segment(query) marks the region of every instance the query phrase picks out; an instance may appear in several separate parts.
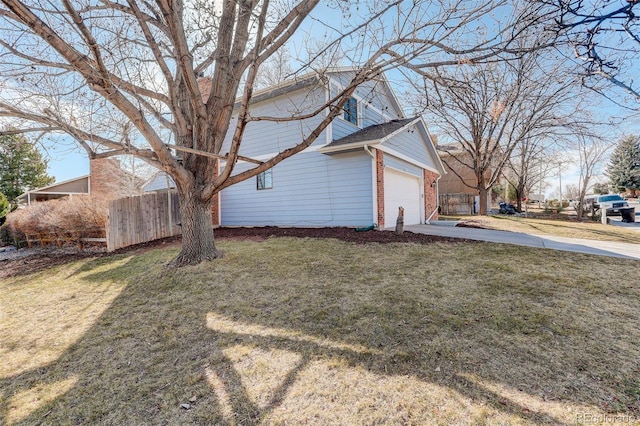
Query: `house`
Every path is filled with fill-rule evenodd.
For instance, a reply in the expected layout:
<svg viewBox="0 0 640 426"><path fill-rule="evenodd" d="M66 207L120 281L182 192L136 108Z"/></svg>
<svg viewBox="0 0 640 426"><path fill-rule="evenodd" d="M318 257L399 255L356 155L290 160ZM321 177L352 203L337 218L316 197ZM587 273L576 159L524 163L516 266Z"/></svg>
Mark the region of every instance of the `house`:
<svg viewBox="0 0 640 426"><path fill-rule="evenodd" d="M384 76L359 86L341 113L319 136L309 148L285 160L266 172L225 189L218 196L214 203L214 224L226 226L367 226L374 224L381 228L395 226L400 205L404 208L404 224L419 224L437 218L437 180L445 171L422 117L406 118L400 103ZM250 106L251 117L264 116L286 118L316 110L341 90L353 76L353 70L337 69L322 76L312 74L256 93ZM262 161L300 142L327 114L323 113L300 121L252 121L247 124L240 155ZM145 190L163 190L173 185L162 173L145 185ZM238 162L233 174L246 170L254 165L248 162ZM229 134L221 152L227 152L231 138Z"/></svg>
<svg viewBox="0 0 640 426"><path fill-rule="evenodd" d="M27 206L34 202L47 201L75 195L87 195L98 196L109 200L132 195L132 188L140 186L140 180L121 168L119 160L111 158L90 159L90 174L82 176L61 182L57 182L48 186L28 191L17 197L19 206Z"/></svg>
<svg viewBox="0 0 640 426"><path fill-rule="evenodd" d="M477 214L479 211L479 191L476 189L477 181L475 172L471 166L472 162L470 154L466 152L457 144L437 144L436 147L447 173L438 180L439 202L442 214ZM487 200L487 210L491 210L491 197L489 196ZM485 181L489 180L491 176L490 170L485 173Z"/></svg>

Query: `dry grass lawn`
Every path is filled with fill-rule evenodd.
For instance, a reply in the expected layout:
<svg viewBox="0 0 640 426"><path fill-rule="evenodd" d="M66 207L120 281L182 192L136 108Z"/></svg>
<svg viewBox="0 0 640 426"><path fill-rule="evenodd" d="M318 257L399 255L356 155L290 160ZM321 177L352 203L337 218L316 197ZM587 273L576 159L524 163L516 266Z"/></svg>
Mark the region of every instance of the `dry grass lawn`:
<svg viewBox="0 0 640 426"><path fill-rule="evenodd" d="M71 424L326 425L367 424L428 425L637 424L640 420L640 290L639 261L479 243L355 245L335 240L272 238L264 242L220 242L227 255L223 260L170 272L162 266L176 254L175 248L80 261L31 275L0 280L0 424Z"/></svg>
<svg viewBox="0 0 640 426"><path fill-rule="evenodd" d="M599 222L581 222L566 220L541 219L502 215L494 215L490 216L473 216L452 217L448 218L479 224L484 228L516 232L574 238L622 242L640 244L640 226L636 228L604 225Z"/></svg>

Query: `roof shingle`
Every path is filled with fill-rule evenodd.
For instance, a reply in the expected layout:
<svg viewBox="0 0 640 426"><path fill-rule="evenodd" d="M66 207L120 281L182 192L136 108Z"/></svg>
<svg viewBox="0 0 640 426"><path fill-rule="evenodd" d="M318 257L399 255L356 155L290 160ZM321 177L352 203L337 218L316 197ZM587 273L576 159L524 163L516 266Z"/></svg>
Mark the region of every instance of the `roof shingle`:
<svg viewBox="0 0 640 426"><path fill-rule="evenodd" d="M379 140L393 133L416 119L414 118L407 118L409 119L393 120L386 123L373 125L362 129L345 137L335 140L326 146L326 148L361 142Z"/></svg>

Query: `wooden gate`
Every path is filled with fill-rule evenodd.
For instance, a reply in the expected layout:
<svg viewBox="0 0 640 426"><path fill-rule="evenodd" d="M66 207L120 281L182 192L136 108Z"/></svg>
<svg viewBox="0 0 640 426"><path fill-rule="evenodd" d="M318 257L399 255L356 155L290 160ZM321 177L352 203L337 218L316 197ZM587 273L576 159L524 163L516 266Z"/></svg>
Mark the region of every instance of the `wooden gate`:
<svg viewBox="0 0 640 426"><path fill-rule="evenodd" d="M475 197L473 194L459 193L452 193L448 194L440 194L439 199L441 210L441 214L445 215L468 214L468 215L475 214L474 209L474 203Z"/></svg>
<svg viewBox="0 0 640 426"><path fill-rule="evenodd" d="M177 224L181 222L178 198L176 192L165 193L152 193L134 197L130 197L113 200L110 204L106 230L107 250L112 251L117 249L175 235L181 233L181 229Z"/></svg>

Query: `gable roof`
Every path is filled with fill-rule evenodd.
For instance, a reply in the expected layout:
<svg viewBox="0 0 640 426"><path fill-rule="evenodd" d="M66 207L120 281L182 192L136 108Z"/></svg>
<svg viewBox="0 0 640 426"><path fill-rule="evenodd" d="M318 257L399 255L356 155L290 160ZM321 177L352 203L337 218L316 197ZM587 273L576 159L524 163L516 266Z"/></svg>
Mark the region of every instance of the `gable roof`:
<svg viewBox="0 0 640 426"><path fill-rule="evenodd" d="M398 120L392 120L386 123L373 125L362 129L356 132L334 141L324 147L325 151L328 151L335 147L352 144L359 144L365 142L378 142L392 135L406 126L416 120L415 116L414 118Z"/></svg>
<svg viewBox="0 0 640 426"><path fill-rule="evenodd" d="M329 83L332 75L343 73L357 72L357 68L351 67L334 67L326 69L322 72L314 71L296 76L283 81L276 85L257 90L253 94L249 104L255 104L300 90L311 87ZM377 74L370 79L373 80L381 80L383 84L383 90L388 97L395 111L402 112L400 103L391 87L389 82L384 74ZM212 81L211 77L198 77L198 83L204 102L208 101L209 96L212 85ZM241 97L238 97L235 102L234 108L240 107Z"/></svg>
<svg viewBox="0 0 640 426"><path fill-rule="evenodd" d="M60 198L72 194L89 194L89 183L90 175L86 175L56 183L43 187L27 191L17 197L18 204L28 204L33 200L47 200Z"/></svg>
<svg viewBox="0 0 640 426"><path fill-rule="evenodd" d="M376 148L423 168L430 168L429 166L413 158L403 155L385 144L388 141L405 130L415 126L417 127L422 135L422 140L425 141L425 147L438 173L443 174L447 173L422 117L416 117L407 119L393 120L386 123L373 125L334 141L318 149L318 152L330 155L336 153L367 149L368 145Z"/></svg>

